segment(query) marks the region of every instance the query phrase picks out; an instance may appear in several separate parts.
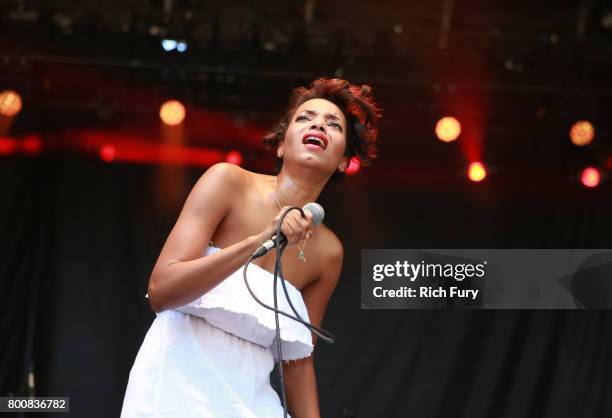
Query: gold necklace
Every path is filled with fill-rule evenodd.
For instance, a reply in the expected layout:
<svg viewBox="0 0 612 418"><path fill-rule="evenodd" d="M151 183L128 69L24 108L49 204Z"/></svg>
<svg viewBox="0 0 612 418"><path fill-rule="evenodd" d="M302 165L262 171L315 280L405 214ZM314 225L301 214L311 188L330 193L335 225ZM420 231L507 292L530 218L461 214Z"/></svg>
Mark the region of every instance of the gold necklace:
<svg viewBox="0 0 612 418"><path fill-rule="evenodd" d="M305 264L307 261L304 254L304 249L306 244L306 240L298 242L298 258L304 262ZM276 185L275 183L274 194L274 198L275 202L280 210L282 210L282 207L279 202L277 195L276 189ZM303 243L300 248L300 244L302 243L303 241Z"/></svg>

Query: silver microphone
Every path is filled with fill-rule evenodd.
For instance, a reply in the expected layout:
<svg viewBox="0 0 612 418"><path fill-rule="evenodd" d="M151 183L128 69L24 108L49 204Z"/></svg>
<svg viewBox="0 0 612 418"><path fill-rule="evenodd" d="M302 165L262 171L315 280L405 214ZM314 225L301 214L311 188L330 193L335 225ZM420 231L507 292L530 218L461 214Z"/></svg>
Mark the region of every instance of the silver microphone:
<svg viewBox="0 0 612 418"><path fill-rule="evenodd" d="M274 235L266 241L252 253L252 258L254 259L262 256L277 245L281 245L286 242L286 238L282 233L279 239ZM305 211L309 211L313 215L312 222L312 226L317 226L322 223L325 215L324 209L317 203L312 202L305 205L301 208Z"/></svg>

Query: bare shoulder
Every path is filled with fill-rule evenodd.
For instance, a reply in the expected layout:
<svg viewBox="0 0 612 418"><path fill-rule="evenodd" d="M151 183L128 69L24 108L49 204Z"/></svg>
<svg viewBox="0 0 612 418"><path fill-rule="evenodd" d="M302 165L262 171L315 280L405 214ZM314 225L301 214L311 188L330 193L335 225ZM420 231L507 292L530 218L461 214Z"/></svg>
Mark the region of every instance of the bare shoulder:
<svg viewBox="0 0 612 418"><path fill-rule="evenodd" d="M246 184L250 177L248 171L236 165L224 162L220 162L209 167L203 174L199 180L214 181L218 181L230 186L241 186Z"/></svg>
<svg viewBox="0 0 612 418"><path fill-rule="evenodd" d="M212 165L202 174L194 186L186 201L186 207L188 211L194 214L208 214L205 216L210 216L210 210L217 210L226 213L229 209L237 196L243 191L248 183L249 176L246 171L238 166L228 163L223 162Z"/></svg>
<svg viewBox="0 0 612 418"><path fill-rule="evenodd" d="M318 227L320 236L318 245L320 249L322 266L328 266L331 264L335 266L340 267L342 263L344 252L343 243L335 233L324 224L322 224Z"/></svg>

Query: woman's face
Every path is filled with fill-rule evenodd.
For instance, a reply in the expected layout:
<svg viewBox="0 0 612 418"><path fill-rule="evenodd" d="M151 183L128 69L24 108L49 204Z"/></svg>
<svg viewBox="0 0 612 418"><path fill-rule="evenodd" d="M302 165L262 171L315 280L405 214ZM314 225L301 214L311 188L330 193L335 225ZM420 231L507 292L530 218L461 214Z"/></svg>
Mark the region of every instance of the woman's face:
<svg viewBox="0 0 612 418"><path fill-rule="evenodd" d="M344 156L346 145L346 120L342 111L333 103L327 100L318 98L309 100L300 105L294 114L286 131L284 141L279 145L277 153L282 156L285 162L289 160L303 164L307 164L331 175L335 170L347 168L348 158Z"/></svg>

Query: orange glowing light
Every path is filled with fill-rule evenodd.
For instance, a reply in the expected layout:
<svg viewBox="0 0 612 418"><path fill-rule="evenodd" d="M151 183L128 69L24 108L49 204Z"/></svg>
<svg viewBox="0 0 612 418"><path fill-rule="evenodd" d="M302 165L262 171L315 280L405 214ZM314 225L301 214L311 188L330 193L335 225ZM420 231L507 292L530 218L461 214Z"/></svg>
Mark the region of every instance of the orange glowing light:
<svg viewBox="0 0 612 418"><path fill-rule="evenodd" d="M461 133L461 126L460 122L456 118L449 116L441 118L436 124L435 129L436 135L440 141L446 142L450 142L454 141L458 138Z"/></svg>
<svg viewBox="0 0 612 418"><path fill-rule="evenodd" d="M581 171L581 181L584 186L589 188L593 188L599 185L601 178L600 172L597 168L593 167L588 167Z"/></svg>
<svg viewBox="0 0 612 418"><path fill-rule="evenodd" d="M577 146L585 146L589 144L593 141L595 135L595 131L594 127L591 122L585 120L581 120L574 123L570 130L569 135L572 143Z"/></svg>
<svg viewBox="0 0 612 418"><path fill-rule="evenodd" d="M467 174L468 172L468 177L471 181L475 182L479 182L485 179L487 175L486 169L484 165L480 162L472 162L468 167Z"/></svg>
<svg viewBox="0 0 612 418"><path fill-rule="evenodd" d="M179 125L185 119L186 111L184 105L180 102L176 100L169 100L164 102L160 108L159 115L161 119L166 125L173 126Z"/></svg>
<svg viewBox="0 0 612 418"><path fill-rule="evenodd" d="M6 90L0 93L0 114L8 117L12 117L16 115L21 111L22 107L22 101L20 96L17 92L10 90Z"/></svg>

